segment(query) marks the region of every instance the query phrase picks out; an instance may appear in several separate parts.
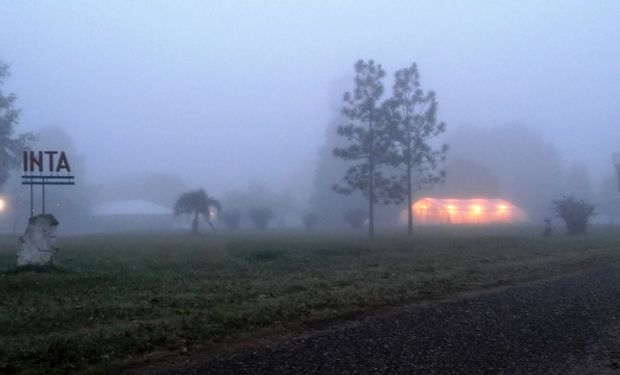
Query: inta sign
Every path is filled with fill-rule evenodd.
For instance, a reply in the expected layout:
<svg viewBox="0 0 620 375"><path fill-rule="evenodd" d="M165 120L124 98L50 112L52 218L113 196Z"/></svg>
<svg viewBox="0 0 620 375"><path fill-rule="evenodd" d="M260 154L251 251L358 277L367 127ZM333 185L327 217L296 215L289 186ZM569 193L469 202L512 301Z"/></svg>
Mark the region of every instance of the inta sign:
<svg viewBox="0 0 620 375"><path fill-rule="evenodd" d="M23 151L23 173L33 172L36 170L39 172L59 172L63 170L70 173L71 169L68 160L64 151ZM56 154L59 157L56 159Z"/></svg>
<svg viewBox="0 0 620 375"><path fill-rule="evenodd" d="M74 177L71 173L71 168L65 151L23 151L23 166L22 185L30 185L30 210L31 218L34 214L34 198L33 185L41 185L42 195L42 213L45 214L45 185L75 185Z"/></svg>

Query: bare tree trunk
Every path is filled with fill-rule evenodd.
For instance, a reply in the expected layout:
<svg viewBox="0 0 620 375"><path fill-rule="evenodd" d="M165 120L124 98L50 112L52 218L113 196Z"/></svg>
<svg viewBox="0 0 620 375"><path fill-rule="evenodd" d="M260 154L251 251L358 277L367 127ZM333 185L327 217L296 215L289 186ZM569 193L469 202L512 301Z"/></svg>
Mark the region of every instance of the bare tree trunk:
<svg viewBox="0 0 620 375"><path fill-rule="evenodd" d="M412 132L411 125L408 121L407 126L406 140L407 144L405 158L405 164L407 171L407 200L408 210L407 208L408 216L408 235L411 236L413 235L413 227L412 186L412 153L413 149L412 144L411 134Z"/></svg>
<svg viewBox="0 0 620 375"><path fill-rule="evenodd" d="M374 180L372 176L374 172L373 164L371 163L369 167L370 171L369 184L370 184L369 203L369 221L368 234L371 239L374 235L374 185Z"/></svg>
<svg viewBox="0 0 620 375"><path fill-rule="evenodd" d="M199 231L199 225L198 216L198 212L195 212L195 216L193 220L192 221L192 228L191 233L193 234L197 234Z"/></svg>
<svg viewBox="0 0 620 375"><path fill-rule="evenodd" d="M412 191L411 174L411 170L410 163L407 163L407 191L408 213L408 234L409 236L413 235L413 218L412 197Z"/></svg>
<svg viewBox="0 0 620 375"><path fill-rule="evenodd" d="M374 238L374 137L372 119L373 113L372 109L370 113L369 126L369 155L368 159L369 165L369 220L368 233L370 238Z"/></svg>

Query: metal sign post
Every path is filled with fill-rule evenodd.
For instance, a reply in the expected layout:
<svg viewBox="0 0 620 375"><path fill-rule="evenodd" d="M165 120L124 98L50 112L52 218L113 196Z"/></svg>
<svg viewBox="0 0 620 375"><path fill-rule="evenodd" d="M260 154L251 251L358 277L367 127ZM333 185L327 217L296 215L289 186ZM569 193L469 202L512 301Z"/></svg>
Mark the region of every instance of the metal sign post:
<svg viewBox="0 0 620 375"><path fill-rule="evenodd" d="M71 173L71 169L68 160L64 151L23 151L23 166L22 185L30 185L30 217L34 217L34 185L41 185L42 209L42 213L46 214L45 205L45 189L46 185L75 185L74 177ZM57 154L59 159L54 158Z"/></svg>

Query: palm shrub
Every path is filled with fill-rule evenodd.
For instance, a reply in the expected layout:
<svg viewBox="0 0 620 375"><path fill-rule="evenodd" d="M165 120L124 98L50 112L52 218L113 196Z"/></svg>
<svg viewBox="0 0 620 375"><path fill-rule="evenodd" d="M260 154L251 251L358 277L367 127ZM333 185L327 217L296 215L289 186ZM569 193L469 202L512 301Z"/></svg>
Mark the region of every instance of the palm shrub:
<svg viewBox="0 0 620 375"><path fill-rule="evenodd" d="M191 191L181 194L177 200L174 207L174 212L175 216L182 214L189 214L193 216L191 233L196 234L199 232L199 216L202 215L211 228L215 230L210 220L212 215L214 215L213 208L220 210L221 206L219 201L211 197L202 189L199 189L195 191Z"/></svg>

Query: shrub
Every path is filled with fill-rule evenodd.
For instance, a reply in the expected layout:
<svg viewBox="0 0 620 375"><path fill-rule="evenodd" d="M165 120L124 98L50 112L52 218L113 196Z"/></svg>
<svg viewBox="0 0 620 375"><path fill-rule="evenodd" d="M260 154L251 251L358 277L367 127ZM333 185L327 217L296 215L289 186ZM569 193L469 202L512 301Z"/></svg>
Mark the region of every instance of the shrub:
<svg viewBox="0 0 620 375"><path fill-rule="evenodd" d="M586 232L590 217L594 215L595 205L586 202L582 199L578 199L571 195L569 196L565 196L558 200L554 200L552 208L558 216L562 218L565 222L568 234L582 234Z"/></svg>
<svg viewBox="0 0 620 375"><path fill-rule="evenodd" d="M224 223L227 228L231 230L235 230L239 229L241 222L241 210L228 210L223 212L219 216L220 220Z"/></svg>
<svg viewBox="0 0 620 375"><path fill-rule="evenodd" d="M314 213L306 213L303 218L304 224L307 229L313 229L316 225L318 222L318 216Z"/></svg>
<svg viewBox="0 0 620 375"><path fill-rule="evenodd" d="M357 208L359 209L351 209L345 212L343 215L344 220L354 229L360 229L363 227L364 223L367 219L367 215L365 210Z"/></svg>
<svg viewBox="0 0 620 375"><path fill-rule="evenodd" d="M273 219L274 215L273 211L267 207L259 207L255 208L249 209L248 216L254 225L255 225L256 229L263 230L267 228L269 224L269 222Z"/></svg>

